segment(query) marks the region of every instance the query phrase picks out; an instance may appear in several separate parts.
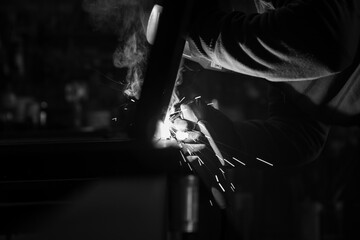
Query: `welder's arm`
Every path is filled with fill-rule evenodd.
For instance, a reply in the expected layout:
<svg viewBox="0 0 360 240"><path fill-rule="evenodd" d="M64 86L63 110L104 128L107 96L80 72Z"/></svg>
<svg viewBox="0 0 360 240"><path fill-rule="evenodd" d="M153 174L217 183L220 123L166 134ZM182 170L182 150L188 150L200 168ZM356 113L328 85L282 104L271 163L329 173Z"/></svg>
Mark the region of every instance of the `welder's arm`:
<svg viewBox="0 0 360 240"><path fill-rule="evenodd" d="M230 167L234 165L238 167L265 168L273 167L277 169L300 166L316 159L321 152L326 141L329 127L319 122L300 114L298 110L289 105L281 103L275 103L274 110L269 118L265 120L250 120L244 121L235 128L233 124L224 114L213 108L203 104L193 104L189 106L202 120L206 125L211 133L213 139L222 154L222 157L227 160L226 165ZM201 134L192 129L190 137L185 143L186 150L191 149L191 155L187 154L188 160L196 160L196 156L201 156L206 149L211 149L210 145L201 139ZM186 119L180 120L175 124L182 125L182 131L193 124L186 124Z"/></svg>
<svg viewBox="0 0 360 240"><path fill-rule="evenodd" d="M353 60L360 37L359 31L360 27L359 18L357 17L359 5L355 0L352 7L349 2L332 0L307 1L303 0L294 0L286 5L262 14L246 14L240 11L227 12L219 11L207 11L204 5L204 12L198 12L198 17L191 23L187 39L193 56L199 58L203 57L224 68L233 71L274 81L310 80L337 73L347 67Z"/></svg>
<svg viewBox="0 0 360 240"><path fill-rule="evenodd" d="M246 163L251 167L262 167L262 160L270 163L272 167L278 168L298 167L314 161L321 153L326 140L329 128L320 123L310 119L299 119L283 117L273 117L264 121L258 120L246 121L240 124L238 128L239 144L239 159L243 158ZM263 167L268 167L264 165Z"/></svg>

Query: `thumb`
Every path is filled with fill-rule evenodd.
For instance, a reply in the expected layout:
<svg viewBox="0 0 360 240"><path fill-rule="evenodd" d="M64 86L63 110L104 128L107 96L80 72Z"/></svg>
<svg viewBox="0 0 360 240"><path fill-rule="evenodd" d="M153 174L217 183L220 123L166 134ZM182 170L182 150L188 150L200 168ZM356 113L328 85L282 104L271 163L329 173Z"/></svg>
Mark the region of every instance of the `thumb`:
<svg viewBox="0 0 360 240"><path fill-rule="evenodd" d="M194 113L194 108L191 106L187 104L181 104L180 107L184 120L185 119L189 121L191 121L196 123L200 120L199 119L195 112Z"/></svg>

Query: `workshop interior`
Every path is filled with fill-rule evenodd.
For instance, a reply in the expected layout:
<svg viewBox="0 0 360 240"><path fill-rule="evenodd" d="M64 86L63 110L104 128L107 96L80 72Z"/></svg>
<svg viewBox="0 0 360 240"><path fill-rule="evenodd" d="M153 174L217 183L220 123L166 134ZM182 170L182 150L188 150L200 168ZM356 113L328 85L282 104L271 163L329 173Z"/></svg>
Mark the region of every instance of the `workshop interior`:
<svg viewBox="0 0 360 240"><path fill-rule="evenodd" d="M356 239L360 222L359 189L359 128L333 127L325 148L316 161L306 166L285 171L270 171L243 168L227 172L229 206L223 206L209 186L214 182L220 192L225 186L219 180L223 169L208 182L206 175L187 162L177 148L167 147L152 142L173 99L173 89L180 83L192 98L200 97L224 113L236 124L246 119L265 118L267 113L266 84L259 79L223 70L211 63L193 61L184 51L187 43L181 36L192 12L193 1L113 0L14 0L0 2L0 240L47 239L92 239L211 240L230 239L253 240L333 240ZM232 1L237 8L249 11L254 7L245 1ZM150 20L160 22L152 30L147 25Z"/></svg>

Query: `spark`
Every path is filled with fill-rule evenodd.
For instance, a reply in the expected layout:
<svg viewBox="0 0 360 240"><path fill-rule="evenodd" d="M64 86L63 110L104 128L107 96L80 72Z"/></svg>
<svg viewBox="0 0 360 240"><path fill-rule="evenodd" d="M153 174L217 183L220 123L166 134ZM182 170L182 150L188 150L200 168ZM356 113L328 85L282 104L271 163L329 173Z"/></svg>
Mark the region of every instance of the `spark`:
<svg viewBox="0 0 360 240"><path fill-rule="evenodd" d="M181 103L185 98L184 96L178 103Z"/></svg>
<svg viewBox="0 0 360 240"><path fill-rule="evenodd" d="M223 160L231 166L234 167L236 166L230 162L226 159L224 158Z"/></svg>
<svg viewBox="0 0 360 240"><path fill-rule="evenodd" d="M110 77L105 74L99 70L98 69L94 69L95 71L104 77L105 77L105 79L109 80L111 82L116 84L117 85L123 85L125 84L114 80Z"/></svg>
<svg viewBox="0 0 360 240"><path fill-rule="evenodd" d="M190 164L188 163L187 163L190 170L193 171L193 170Z"/></svg>
<svg viewBox="0 0 360 240"><path fill-rule="evenodd" d="M131 98L130 101L135 102L135 100Z"/></svg>
<svg viewBox="0 0 360 240"><path fill-rule="evenodd" d="M219 168L219 169L222 173L225 180L226 178L225 173L223 169Z"/></svg>
<svg viewBox="0 0 360 240"><path fill-rule="evenodd" d="M117 118L115 117L111 119L113 120L111 121L117 121Z"/></svg>
<svg viewBox="0 0 360 240"><path fill-rule="evenodd" d="M234 187L233 183L230 183L231 187L235 190L235 185Z"/></svg>
<svg viewBox="0 0 360 240"><path fill-rule="evenodd" d="M181 150L179 151L181 155L184 162L187 163L186 159L184 155Z"/></svg>
<svg viewBox="0 0 360 240"><path fill-rule="evenodd" d="M218 184L222 190L224 193L225 191L225 190L221 184L222 183L218 183Z"/></svg>
<svg viewBox="0 0 360 240"><path fill-rule="evenodd" d="M207 106L210 106L215 104L211 102L212 103L208 103Z"/></svg>
<svg viewBox="0 0 360 240"><path fill-rule="evenodd" d="M238 159L234 157L231 158L236 161L245 166L246 164L241 161Z"/></svg>
<svg viewBox="0 0 360 240"><path fill-rule="evenodd" d="M198 96L194 98L196 100L201 98L201 96Z"/></svg>
<svg viewBox="0 0 360 240"><path fill-rule="evenodd" d="M260 158L256 157L256 159L262 162L271 166L273 166L273 164L266 161Z"/></svg>
<svg viewBox="0 0 360 240"><path fill-rule="evenodd" d="M215 175L216 180L219 184L219 180L217 175Z"/></svg>
<svg viewBox="0 0 360 240"><path fill-rule="evenodd" d="M188 147L195 151L194 147L190 145L188 145Z"/></svg>
<svg viewBox="0 0 360 240"><path fill-rule="evenodd" d="M192 153L188 148L187 151L189 154L190 155L192 155Z"/></svg>
<svg viewBox="0 0 360 240"><path fill-rule="evenodd" d="M204 166L205 164L199 156L198 157L198 161L202 163Z"/></svg>
<svg viewBox="0 0 360 240"><path fill-rule="evenodd" d="M221 161L224 159L220 156L216 154L215 154L217 158Z"/></svg>
<svg viewBox="0 0 360 240"><path fill-rule="evenodd" d="M209 200L211 206L213 206L213 204L211 200Z"/></svg>

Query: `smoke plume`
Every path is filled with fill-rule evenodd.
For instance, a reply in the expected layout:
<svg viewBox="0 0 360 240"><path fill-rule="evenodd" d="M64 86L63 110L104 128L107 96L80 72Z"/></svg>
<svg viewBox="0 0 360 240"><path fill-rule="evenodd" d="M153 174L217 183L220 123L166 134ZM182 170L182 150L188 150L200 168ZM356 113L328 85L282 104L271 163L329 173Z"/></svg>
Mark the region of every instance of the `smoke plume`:
<svg viewBox="0 0 360 240"><path fill-rule="evenodd" d="M127 68L127 75L126 79L127 83L124 92L127 96L139 99L144 75L149 48L145 35L147 22L153 4L153 0L84 0L83 5L84 10L89 13L93 26L100 31L110 31L118 36L118 46L116 46L113 55L113 62L115 67L122 68Z"/></svg>

